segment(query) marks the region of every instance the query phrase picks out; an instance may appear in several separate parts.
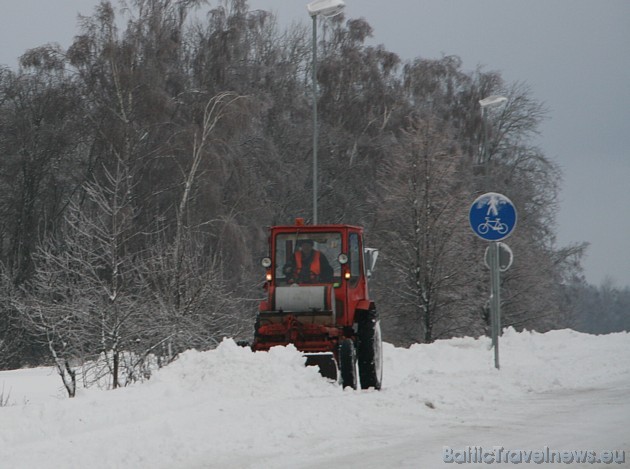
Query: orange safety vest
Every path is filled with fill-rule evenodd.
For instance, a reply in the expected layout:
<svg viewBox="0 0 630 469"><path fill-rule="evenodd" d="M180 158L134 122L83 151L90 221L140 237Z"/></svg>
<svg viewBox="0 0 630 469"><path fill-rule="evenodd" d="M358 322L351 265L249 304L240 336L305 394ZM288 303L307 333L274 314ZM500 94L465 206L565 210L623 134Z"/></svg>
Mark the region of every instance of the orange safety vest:
<svg viewBox="0 0 630 469"><path fill-rule="evenodd" d="M320 252L313 250L313 257L310 266L310 275L311 281L315 281L319 276L321 272L320 256ZM297 276L299 277L302 270L302 264L303 266L302 257L302 251L296 251L295 256L297 271Z"/></svg>

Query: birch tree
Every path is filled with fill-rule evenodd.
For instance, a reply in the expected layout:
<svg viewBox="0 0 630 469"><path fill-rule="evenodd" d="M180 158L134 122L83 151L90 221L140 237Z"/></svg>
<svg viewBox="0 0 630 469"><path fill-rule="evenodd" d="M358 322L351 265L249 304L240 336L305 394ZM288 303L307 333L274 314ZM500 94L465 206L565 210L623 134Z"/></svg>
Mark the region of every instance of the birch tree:
<svg viewBox="0 0 630 469"><path fill-rule="evenodd" d="M390 161L385 164L380 174L379 195L382 205L378 212L378 237L382 242L383 258L387 260L388 283L393 283L397 287L387 289L387 300L391 309L397 311L400 329L408 331L404 341L421 340L428 342L477 327L470 311L475 298L471 293L471 273L473 269L465 238L465 212L461 209L465 202L466 191L461 181L461 156L444 123L435 119L413 119L402 135L400 145Z"/></svg>

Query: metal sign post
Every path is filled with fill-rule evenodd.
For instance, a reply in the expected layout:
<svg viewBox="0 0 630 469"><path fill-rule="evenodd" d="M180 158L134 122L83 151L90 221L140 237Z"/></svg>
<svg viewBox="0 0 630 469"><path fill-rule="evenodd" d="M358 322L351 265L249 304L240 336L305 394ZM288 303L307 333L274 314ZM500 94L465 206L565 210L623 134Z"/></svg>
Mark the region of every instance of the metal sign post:
<svg viewBox="0 0 630 469"><path fill-rule="evenodd" d="M498 338L501 332L501 320L500 277L500 273L507 271L512 264L513 260L513 254L508 245L502 242L492 241L486 250L484 260L491 273L491 290L490 303L492 331L492 343L494 350L495 367L499 370L499 365Z"/></svg>
<svg viewBox="0 0 630 469"><path fill-rule="evenodd" d="M494 350L494 354L495 368L499 369L499 345L500 323L500 281L499 258L499 246L498 242L492 242L489 248L489 260L491 275L491 289L490 304L491 316L492 338L492 343Z"/></svg>
<svg viewBox="0 0 630 469"><path fill-rule="evenodd" d="M482 195L475 200L470 208L469 217L470 225L476 235L483 239L491 242L486 251L485 260L491 271L490 300L491 323L492 345L494 349L494 356L495 368L499 369L499 337L501 329L500 320L500 272L508 269L512 262L512 253L508 246L498 242L510 235L516 225L517 217L515 207L509 199L501 194L491 192Z"/></svg>

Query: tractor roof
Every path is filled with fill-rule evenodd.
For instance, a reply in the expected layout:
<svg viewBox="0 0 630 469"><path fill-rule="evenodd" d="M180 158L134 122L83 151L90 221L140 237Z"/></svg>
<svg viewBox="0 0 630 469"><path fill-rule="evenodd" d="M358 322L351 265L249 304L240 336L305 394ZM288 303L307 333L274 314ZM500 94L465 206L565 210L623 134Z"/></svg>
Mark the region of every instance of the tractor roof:
<svg viewBox="0 0 630 469"><path fill-rule="evenodd" d="M308 225L303 222L298 221L293 225L278 225L269 227L269 230L275 232L293 232L297 231L305 233L312 232L340 231L347 230L358 231L362 232L363 228L359 226L344 224L328 224Z"/></svg>

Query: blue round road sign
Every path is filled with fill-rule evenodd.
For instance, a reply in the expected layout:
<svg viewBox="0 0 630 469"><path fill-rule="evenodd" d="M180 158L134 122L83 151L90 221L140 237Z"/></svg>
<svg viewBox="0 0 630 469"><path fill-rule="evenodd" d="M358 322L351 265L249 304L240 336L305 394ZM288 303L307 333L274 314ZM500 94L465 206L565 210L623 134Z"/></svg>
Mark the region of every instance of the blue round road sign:
<svg viewBox="0 0 630 469"><path fill-rule="evenodd" d="M470 225L475 234L484 240L493 241L499 241L509 236L516 225L517 219L516 209L510 199L500 193L489 192L478 197L473 203L470 209L469 216Z"/></svg>

